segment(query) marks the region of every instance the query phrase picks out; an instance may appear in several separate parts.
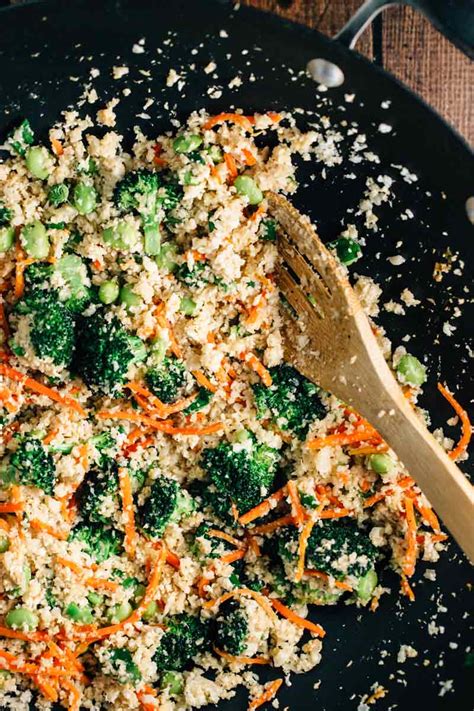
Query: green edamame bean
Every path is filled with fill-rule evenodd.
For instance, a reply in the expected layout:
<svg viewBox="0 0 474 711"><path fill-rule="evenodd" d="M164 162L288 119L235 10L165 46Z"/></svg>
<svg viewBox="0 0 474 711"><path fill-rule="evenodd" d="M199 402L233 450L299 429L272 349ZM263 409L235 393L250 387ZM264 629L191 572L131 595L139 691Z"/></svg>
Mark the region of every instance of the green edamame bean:
<svg viewBox="0 0 474 711"><path fill-rule="evenodd" d="M133 610L132 605L128 602L121 602L123 603L113 605L108 611L107 616L108 621L114 624L121 622L126 619L132 614Z"/></svg>
<svg viewBox="0 0 474 711"><path fill-rule="evenodd" d="M102 303L107 305L115 302L119 295L120 290L118 285L116 281L109 280L102 283L99 288L99 299Z"/></svg>
<svg viewBox="0 0 474 711"><path fill-rule="evenodd" d="M263 193L251 177L243 175L236 178L234 182L234 186L236 189L238 194L247 198L250 205L258 205L263 199Z"/></svg>
<svg viewBox="0 0 474 711"><path fill-rule="evenodd" d="M369 457L369 465L372 470L378 474L386 474L390 472L394 466L394 462L392 458L388 455L384 453L374 454Z"/></svg>
<svg viewBox="0 0 474 711"><path fill-rule="evenodd" d="M370 569L364 576L359 579L356 592L361 601L365 602L369 600L378 582L378 577L376 572L374 569Z"/></svg>
<svg viewBox="0 0 474 711"><path fill-rule="evenodd" d="M5 252L9 250L13 245L15 232L13 227L2 227L0 230L0 252Z"/></svg>
<svg viewBox="0 0 474 711"><path fill-rule="evenodd" d="M5 621L7 626L12 629L27 631L31 631L36 629L39 623L38 617L36 613L24 607L16 607L9 611L6 616Z"/></svg>
<svg viewBox="0 0 474 711"><path fill-rule="evenodd" d="M46 229L40 221L36 220L34 222L24 226L21 232L21 241L24 248L28 255L37 259L43 259L48 256L50 248L50 244Z"/></svg>
<svg viewBox="0 0 474 711"><path fill-rule="evenodd" d="M132 223L125 221L120 221L116 226L107 228L103 231L102 236L105 243L116 249L123 250L129 250L135 246L139 239L139 234L137 228Z"/></svg>
<svg viewBox="0 0 474 711"><path fill-rule="evenodd" d="M426 372L426 368L414 355L406 354L401 357L396 369L402 380L404 382L414 386L420 386L425 382L427 377Z"/></svg>
<svg viewBox="0 0 474 711"><path fill-rule="evenodd" d="M203 140L200 136L192 134L194 135L185 136L183 135L176 138L173 143L173 150L177 153L187 153L197 149L201 144L202 144Z"/></svg>
<svg viewBox="0 0 474 711"><path fill-rule="evenodd" d="M97 192L93 186L79 181L74 188L73 195L73 205L80 215L85 215L93 212L97 204Z"/></svg>
<svg viewBox="0 0 474 711"><path fill-rule="evenodd" d="M156 602L155 601L151 601L146 608L142 615L142 617L145 621L149 621L153 619L156 615L158 610L158 606Z"/></svg>
<svg viewBox="0 0 474 711"><path fill-rule="evenodd" d="M356 261L363 254L360 246L353 238L341 237L329 246L335 248L338 257L342 264L348 266Z"/></svg>
<svg viewBox="0 0 474 711"><path fill-rule="evenodd" d="M155 256L159 255L160 251L161 243L161 236L160 229L158 224L154 224L152 225L147 225L144 229L144 249L145 253L149 256Z"/></svg>
<svg viewBox="0 0 474 711"><path fill-rule="evenodd" d="M141 297L134 292L130 286L124 285L120 290L120 301L127 309L137 307L141 305L142 301Z"/></svg>
<svg viewBox="0 0 474 711"><path fill-rule="evenodd" d="M46 148L41 146L33 146L27 150L25 157L26 166L33 177L44 180L49 176L50 170L50 155Z"/></svg>
<svg viewBox="0 0 474 711"><path fill-rule="evenodd" d="M162 674L160 684L161 689L167 689L170 695L177 695L181 693L183 689L183 679L182 675L178 672L171 671L167 671Z"/></svg>
<svg viewBox="0 0 474 711"><path fill-rule="evenodd" d="M171 242L167 242L161 246L159 253L155 258L155 260L158 266L171 272L173 272L177 268L177 264L175 258L177 253L177 249L175 244Z"/></svg>
<svg viewBox="0 0 474 711"><path fill-rule="evenodd" d="M10 545L9 540L7 536L0 536L0 553L4 553L5 552L9 549Z"/></svg>
<svg viewBox="0 0 474 711"><path fill-rule="evenodd" d="M150 358L151 363L156 365L162 362L166 354L168 347L167 341L160 337L153 340L151 349Z"/></svg>
<svg viewBox="0 0 474 711"><path fill-rule="evenodd" d="M196 310L197 306L196 302L191 298L186 296L181 299L180 304L180 310L184 315L192 316Z"/></svg>
<svg viewBox="0 0 474 711"><path fill-rule="evenodd" d="M65 611L65 615L74 621L80 624L91 624L94 619L91 608L87 605L80 606L73 602L66 607Z"/></svg>

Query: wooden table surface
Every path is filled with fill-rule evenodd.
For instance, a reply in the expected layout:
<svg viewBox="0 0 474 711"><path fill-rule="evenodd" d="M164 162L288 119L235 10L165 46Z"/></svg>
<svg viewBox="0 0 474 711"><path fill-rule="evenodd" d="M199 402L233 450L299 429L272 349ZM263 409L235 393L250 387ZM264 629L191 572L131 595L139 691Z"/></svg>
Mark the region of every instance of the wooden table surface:
<svg viewBox="0 0 474 711"><path fill-rule="evenodd" d="M357 49L390 72L417 93L464 136L473 145L474 138L474 64L435 30L423 16L408 7L393 7L385 10L359 40ZM339 30L361 4L363 0L241 0L242 2L318 29L322 33L332 36Z"/></svg>
<svg viewBox="0 0 474 711"><path fill-rule="evenodd" d="M393 7L385 10L359 40L357 49L390 72L421 96L464 136L470 143L474 145L474 64L435 30L423 16L408 7ZM252 5L317 29L322 33L332 36L339 30L361 4L363 0L241 0L242 4ZM0 0L0 7L8 3L19 4L24 0Z"/></svg>

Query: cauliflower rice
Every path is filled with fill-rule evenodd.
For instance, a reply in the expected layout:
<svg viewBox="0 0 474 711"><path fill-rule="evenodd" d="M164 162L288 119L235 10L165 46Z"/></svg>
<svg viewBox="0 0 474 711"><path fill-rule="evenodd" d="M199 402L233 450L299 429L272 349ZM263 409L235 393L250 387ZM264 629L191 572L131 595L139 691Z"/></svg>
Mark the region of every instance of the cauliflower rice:
<svg viewBox="0 0 474 711"><path fill-rule="evenodd" d="M231 698L240 684L249 689L251 709L273 696L289 674L308 672L320 662L324 634L309 606L350 602L375 609L384 590L375 573L387 565L400 574L403 593L413 596L409 583L417 558L436 562L445 539L430 505L391 450L358 414L283 367L283 325L291 315L280 299L275 277L278 261L276 226L266 212L265 191L292 193L298 188L293 157L317 158L317 133L299 131L291 115L224 115L214 122L203 112L193 114L179 132L150 140L137 131L133 148L126 153L120 135L68 111L62 123L50 129L48 152L31 155L32 136L16 135L11 158L0 164L0 203L13 244L0 255L2 349L0 365L1 468L0 697L1 708L50 709L56 702L68 709L191 709ZM158 191L125 210L117 201L117 185L134 171L156 172L161 181ZM163 639L185 620L199 621L201 636L186 658L178 643L172 660L162 661ZM394 351L379 326L376 336L414 406L424 377L411 378L399 368L405 349ZM354 285L369 317L376 315L379 288L365 276ZM252 495L238 488L258 451L266 478ZM154 509L156 492L165 491L160 504L166 509L169 481L172 500L177 492L186 505L158 522ZM119 332L134 336L134 353L123 374L114 339ZM176 367L177 389L171 393L148 374L164 365ZM225 648L221 627L231 615L245 628L237 646L233 630ZM109 326L111 337L101 352L101 365L82 365ZM341 530L350 530L358 545L332 552ZM277 392L282 376L291 378L286 408L278 409ZM114 126L113 106L106 107L97 118L104 126ZM108 541L99 550L89 536L91 530L103 532ZM63 357L55 351L63 316L74 325L60 334ZM257 672L265 664L275 681L263 685ZM50 188L65 183L67 198L60 203ZM233 478L228 491L222 488L227 470ZM38 222L47 229L30 232L24 228ZM38 336L35 320L45 316ZM252 502L245 510L235 500ZM36 288L37 301L27 300Z"/></svg>

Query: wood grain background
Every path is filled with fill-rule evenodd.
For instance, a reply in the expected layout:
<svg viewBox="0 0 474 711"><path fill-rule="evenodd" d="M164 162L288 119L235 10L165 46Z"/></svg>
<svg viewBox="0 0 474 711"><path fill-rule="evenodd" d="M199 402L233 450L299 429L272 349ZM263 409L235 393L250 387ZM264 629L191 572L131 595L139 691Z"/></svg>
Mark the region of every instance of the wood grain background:
<svg viewBox="0 0 474 711"><path fill-rule="evenodd" d="M393 74L422 97L434 108L472 144L474 143L474 64L435 30L423 16L407 7L391 7L377 17L371 28L366 31L359 41L357 49ZM242 4L248 4L310 26L332 37L344 24L361 4L363 0L241 0ZM9 3L18 4L24 0L0 0L0 7Z"/></svg>
<svg viewBox="0 0 474 711"><path fill-rule="evenodd" d="M474 64L435 30L423 16L408 7L391 7L376 19L374 25L366 31L359 41L357 49L393 74L422 97L434 108L472 144L474 143ZM339 30L361 4L363 0L242 0L242 3L272 12L315 28L331 37Z"/></svg>

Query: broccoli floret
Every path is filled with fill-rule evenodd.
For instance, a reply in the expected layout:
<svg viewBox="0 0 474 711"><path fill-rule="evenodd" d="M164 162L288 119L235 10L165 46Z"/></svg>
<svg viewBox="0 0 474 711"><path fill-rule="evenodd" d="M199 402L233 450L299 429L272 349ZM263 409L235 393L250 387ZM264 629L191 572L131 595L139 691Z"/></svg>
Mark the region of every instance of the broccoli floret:
<svg viewBox="0 0 474 711"><path fill-rule="evenodd" d="M55 290L47 290L33 287L27 291L24 297L17 302L14 311L18 316L29 316L28 337L35 354L41 359L49 359L56 365L69 367L73 356L75 344L75 326L74 319L70 311L59 299L59 293ZM13 336L13 344L21 348L28 344L22 343L24 334L17 328Z"/></svg>
<svg viewBox="0 0 474 711"><path fill-rule="evenodd" d="M286 363L271 369L272 385L267 387L259 383L253 386L254 395L258 418L268 417L269 412L277 426L284 430L290 430L301 439L305 437L310 425L314 420L324 418L326 411L318 395L318 388L311 382Z"/></svg>
<svg viewBox="0 0 474 711"><path fill-rule="evenodd" d="M231 503L235 504L239 513L244 513L260 503L268 494L275 478L276 469L279 456L276 450L249 437L245 442L236 444L225 442L220 443L217 447L204 450L201 459L201 466L209 475L211 483L215 486L222 502L226 501L226 509L230 511Z"/></svg>
<svg viewBox="0 0 474 711"><path fill-rule="evenodd" d="M38 261L30 265L25 269L24 274L25 286L27 291L34 285L41 285L43 289L49 288L50 280L53 270L53 265Z"/></svg>
<svg viewBox="0 0 474 711"><path fill-rule="evenodd" d="M69 541L74 540L81 542L86 552L99 563L103 562L113 555L120 555L122 551L123 536L119 531L102 523L96 522L83 521L76 525L72 530L69 536Z"/></svg>
<svg viewBox="0 0 474 711"><path fill-rule="evenodd" d="M165 356L161 362L151 367L146 374L145 379L151 391L164 403L170 403L175 401L179 395L187 380L185 368L183 362L174 357L169 357Z"/></svg>
<svg viewBox="0 0 474 711"><path fill-rule="evenodd" d="M34 134L28 119L26 119L8 136L8 143L12 150L20 156L24 156L28 147L34 143Z"/></svg>
<svg viewBox="0 0 474 711"><path fill-rule="evenodd" d="M40 440L32 437L27 437L21 441L18 447L11 457L10 461L10 465L15 470L18 481L23 485L34 486L42 489L49 495L53 494L56 477L56 470L53 458L46 450Z"/></svg>
<svg viewBox="0 0 474 711"><path fill-rule="evenodd" d="M138 516L140 524L145 533L153 538L161 537L169 523L177 522L182 518L190 514L193 509L192 499L184 492L180 488L176 481L164 477L160 477L153 481L150 494L143 504L139 509Z"/></svg>
<svg viewBox="0 0 474 711"><path fill-rule="evenodd" d="M113 648L107 651L107 658L106 663L110 664L110 675L121 684L130 684L134 686L143 678L137 665L133 660L130 650L123 648Z"/></svg>
<svg viewBox="0 0 474 711"><path fill-rule="evenodd" d="M73 254L65 254L58 260L54 266L54 272L61 275L64 285L59 294L60 299L64 302L68 309L74 313L80 313L86 309L90 303L91 299L91 292L88 287L89 281L86 267L80 256Z"/></svg>
<svg viewBox="0 0 474 711"><path fill-rule="evenodd" d="M101 513L101 508L104 501L108 496L115 496L118 489L118 465L113 461L109 459L103 468L96 467L90 470L79 487L76 493L76 499L79 510L83 518L97 522L110 522L110 517Z"/></svg>
<svg viewBox="0 0 474 711"><path fill-rule="evenodd" d="M222 606L219 611L219 615L215 621L215 641L217 648L234 656L244 654L247 646L247 640L249 633L249 626L247 617L242 611L238 603L234 601L230 601Z"/></svg>
<svg viewBox="0 0 474 711"><path fill-rule="evenodd" d="M200 618L182 613L164 621L166 625L166 631L161 639L160 644L154 654L153 659L159 671L184 671L192 659L200 652L205 652L208 647L208 626Z"/></svg>
<svg viewBox="0 0 474 711"><path fill-rule="evenodd" d="M307 545L305 568L321 571L338 579L343 579L349 575L360 578L373 568L377 555L377 550L365 532L358 528L354 522L348 522L327 520L314 526ZM297 555L298 543L298 533L293 529L285 529L278 538L278 552L284 561L294 561Z"/></svg>
<svg viewBox="0 0 474 711"><path fill-rule="evenodd" d="M141 340L127 331L115 316L108 320L104 312L98 310L94 315L82 318L80 322L74 366L77 373L81 376L88 386L106 394L115 394L119 392L127 377L130 366L143 360L146 355L145 346Z"/></svg>
<svg viewBox="0 0 474 711"><path fill-rule="evenodd" d="M0 203L0 227L8 226L9 225L12 218L12 211L8 208L1 202Z"/></svg>
<svg viewBox="0 0 474 711"><path fill-rule="evenodd" d="M213 397L213 393L205 388L201 387L198 392L197 396L189 406L184 410L183 409L183 414L188 415L201 410L208 405L211 401Z"/></svg>

